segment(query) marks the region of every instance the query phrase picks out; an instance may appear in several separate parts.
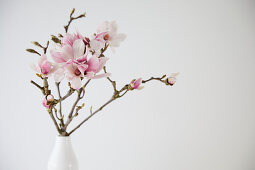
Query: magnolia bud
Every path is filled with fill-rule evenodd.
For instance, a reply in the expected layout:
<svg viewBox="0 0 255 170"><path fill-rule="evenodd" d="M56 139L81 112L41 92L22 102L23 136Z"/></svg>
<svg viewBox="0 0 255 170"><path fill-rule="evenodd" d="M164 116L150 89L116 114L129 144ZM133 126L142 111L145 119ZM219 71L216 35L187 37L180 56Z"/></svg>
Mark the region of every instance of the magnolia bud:
<svg viewBox="0 0 255 170"><path fill-rule="evenodd" d="M49 102L53 102L54 100L54 96L50 94L51 95L47 95L47 101Z"/></svg>
<svg viewBox="0 0 255 170"><path fill-rule="evenodd" d="M173 85L176 83L176 78L174 77L168 77L167 79L167 83L172 86Z"/></svg>
<svg viewBox="0 0 255 170"><path fill-rule="evenodd" d="M171 85L172 86L175 84L177 79L176 78L177 75L178 77L179 73L174 73L166 79L167 84Z"/></svg>

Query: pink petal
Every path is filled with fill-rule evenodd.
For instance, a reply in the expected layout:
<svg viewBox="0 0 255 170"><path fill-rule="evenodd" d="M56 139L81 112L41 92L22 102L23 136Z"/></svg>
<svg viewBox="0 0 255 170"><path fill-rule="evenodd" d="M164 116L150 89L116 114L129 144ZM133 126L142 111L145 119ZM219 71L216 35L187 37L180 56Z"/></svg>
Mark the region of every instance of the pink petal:
<svg viewBox="0 0 255 170"><path fill-rule="evenodd" d="M45 75L47 75L51 70L52 66L50 62L46 60L42 63L41 68L41 73Z"/></svg>
<svg viewBox="0 0 255 170"><path fill-rule="evenodd" d="M96 72L97 72L101 71L106 63L106 62L110 59L106 57L103 57L99 58L99 61L100 63L98 67Z"/></svg>
<svg viewBox="0 0 255 170"><path fill-rule="evenodd" d="M134 85L134 89L137 89L140 85L142 81L142 78L138 78L140 79L135 80Z"/></svg>
<svg viewBox="0 0 255 170"><path fill-rule="evenodd" d="M95 40L102 41L103 41L103 36L108 32L104 32L97 34L95 38Z"/></svg>
<svg viewBox="0 0 255 170"><path fill-rule="evenodd" d="M106 77L110 77L111 75L111 73L106 73L102 74L96 75L90 78L91 79L97 79Z"/></svg>
<svg viewBox="0 0 255 170"><path fill-rule="evenodd" d="M95 72L96 72L98 68L100 65L99 59L95 56L92 56L88 61L87 65L88 63L88 67L86 71L88 72L92 72L90 71Z"/></svg>
<svg viewBox="0 0 255 170"><path fill-rule="evenodd" d="M79 77L75 77L71 80L70 84L71 82L71 86L73 89L77 89L76 90L81 88L82 84L81 83L81 78Z"/></svg>
<svg viewBox="0 0 255 170"><path fill-rule="evenodd" d="M54 73L54 78L55 82L59 82L63 80L65 75L64 71L65 72L66 71L62 68L57 69Z"/></svg>
<svg viewBox="0 0 255 170"><path fill-rule="evenodd" d="M47 58L45 54L41 55L41 56L38 61L38 65L40 68L42 64L46 59L47 61Z"/></svg>
<svg viewBox="0 0 255 170"><path fill-rule="evenodd" d="M46 96L44 96L42 101L42 105L47 108L51 107L49 106L51 105L47 105L47 103Z"/></svg>
<svg viewBox="0 0 255 170"><path fill-rule="evenodd" d="M66 61L75 58L73 57L74 53L73 55L73 50L72 46L68 45L66 45L62 47L60 51L62 54L62 56Z"/></svg>
<svg viewBox="0 0 255 170"><path fill-rule="evenodd" d="M120 43L126 39L126 34L117 34L113 36L112 37L112 38L110 42L111 46L118 47L119 47Z"/></svg>
<svg viewBox="0 0 255 170"><path fill-rule="evenodd" d="M85 77L89 79L93 78L95 75L95 73L93 72L86 72L86 73Z"/></svg>
<svg viewBox="0 0 255 170"><path fill-rule="evenodd" d="M83 56L85 48L85 45L83 41L84 40L78 39L74 41L73 45L73 49L74 59L76 59L82 56Z"/></svg>
<svg viewBox="0 0 255 170"><path fill-rule="evenodd" d="M87 59L87 55L84 55L82 56L76 60L77 62L82 63L86 61Z"/></svg>
<svg viewBox="0 0 255 170"><path fill-rule="evenodd" d="M56 52L52 50L51 51L51 56L53 60L57 63L62 63L66 62L66 61L60 52Z"/></svg>
<svg viewBox="0 0 255 170"><path fill-rule="evenodd" d="M104 32L109 30L109 21L106 21L102 23L102 24L98 26L97 31L98 32Z"/></svg>
<svg viewBox="0 0 255 170"><path fill-rule="evenodd" d="M104 43L100 41L96 40L91 40L90 43L90 48L93 50L97 51L103 48L104 47Z"/></svg>
<svg viewBox="0 0 255 170"><path fill-rule="evenodd" d="M88 67L88 65L84 64L79 64L81 65L77 65L77 67L83 76L84 73Z"/></svg>

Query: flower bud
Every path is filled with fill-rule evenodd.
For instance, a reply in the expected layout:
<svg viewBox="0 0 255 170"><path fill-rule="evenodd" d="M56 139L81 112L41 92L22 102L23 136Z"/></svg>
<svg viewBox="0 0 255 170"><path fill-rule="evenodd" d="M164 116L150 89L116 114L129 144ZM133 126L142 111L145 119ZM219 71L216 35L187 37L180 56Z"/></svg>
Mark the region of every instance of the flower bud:
<svg viewBox="0 0 255 170"><path fill-rule="evenodd" d="M47 108L50 108L51 103L54 101L54 96L52 95L46 95L43 97L42 104L43 106Z"/></svg>
<svg viewBox="0 0 255 170"><path fill-rule="evenodd" d="M176 82L177 79L176 78L177 75L178 77L179 73L174 73L166 79L167 84L170 84L168 85L173 86Z"/></svg>
<svg viewBox="0 0 255 170"><path fill-rule="evenodd" d="M172 86L173 85L176 83L176 78L174 77L168 77L167 79L167 83Z"/></svg>
<svg viewBox="0 0 255 170"><path fill-rule="evenodd" d="M131 81L130 85L133 91L133 89L138 89L139 90L143 88L143 86L140 86L142 82L142 78L138 78L140 79L135 79Z"/></svg>

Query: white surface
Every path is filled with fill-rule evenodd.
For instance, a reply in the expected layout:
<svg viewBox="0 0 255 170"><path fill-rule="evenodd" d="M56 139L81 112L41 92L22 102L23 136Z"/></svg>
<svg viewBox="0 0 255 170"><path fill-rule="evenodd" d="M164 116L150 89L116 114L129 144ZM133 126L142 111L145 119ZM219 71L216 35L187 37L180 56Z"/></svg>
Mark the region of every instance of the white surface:
<svg viewBox="0 0 255 170"><path fill-rule="evenodd" d="M52 152L48 162L48 169L46 170L78 170L78 162L75 153L74 153L71 141L71 137L67 137L57 136L53 151Z"/></svg>
<svg viewBox="0 0 255 170"><path fill-rule="evenodd" d="M108 70L113 73L112 78L118 81L119 88L133 78L140 77L147 78L151 75L160 75L166 73L181 72L175 87L167 87L157 82L150 83L141 91L133 91L123 98L109 105L72 136L73 145L79 161L81 170L236 170L255 170L255 109L254 105L255 97L255 55L255 5L253 0L183 0L175 1L167 0L115 1L111 0L107 1L100 0L94 1L63 1L1 0L0 5L0 52L1 60L0 64L1 92L0 104L1 108L0 129L0 170L46 170L47 162L55 141L56 132L49 116L41 105L41 93L28 82L33 79L39 82L29 67L29 63L37 61L37 56L26 53L25 48L33 47L30 41L34 40L45 42L50 38L50 34L64 33L63 25L67 22L70 10L75 6L78 12L87 12L87 18L73 23L71 27L72 32L76 28L83 34L93 33L99 23L105 20L117 20L121 32L125 32L128 37L115 54L108 53L110 58L108 65ZM87 110L91 105L96 107L108 99L112 93L112 87L106 80L98 80L88 86L88 97L85 101ZM69 109L70 103L66 102L65 109ZM85 118L85 110L79 116Z"/></svg>

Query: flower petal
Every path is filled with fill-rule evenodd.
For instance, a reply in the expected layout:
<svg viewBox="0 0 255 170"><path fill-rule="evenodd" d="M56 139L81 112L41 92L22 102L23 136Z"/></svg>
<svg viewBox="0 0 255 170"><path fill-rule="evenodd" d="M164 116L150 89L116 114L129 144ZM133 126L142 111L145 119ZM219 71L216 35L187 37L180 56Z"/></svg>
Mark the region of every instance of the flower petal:
<svg viewBox="0 0 255 170"><path fill-rule="evenodd" d="M137 89L140 85L142 81L142 78L138 78L140 79L135 80L134 85L134 89Z"/></svg>
<svg viewBox="0 0 255 170"><path fill-rule="evenodd" d="M74 41L73 45L73 49L74 59L76 59L82 56L83 56L85 48L85 45L83 41L84 40L78 39Z"/></svg>
<svg viewBox="0 0 255 170"><path fill-rule="evenodd" d="M71 82L71 86L73 89L77 89L76 90L81 88L82 84L81 83L81 78L79 77L75 77L71 80L70 84Z"/></svg>
<svg viewBox="0 0 255 170"><path fill-rule="evenodd" d="M56 52L52 50L50 51L51 55L51 58L57 63L62 63L66 62L66 61L60 52Z"/></svg>
<svg viewBox="0 0 255 170"><path fill-rule="evenodd" d="M101 57L100 59L99 57L99 62L100 62L96 72L98 72L102 70L108 59L109 61L109 58L105 57Z"/></svg>
<svg viewBox="0 0 255 170"><path fill-rule="evenodd" d="M65 76L65 70L62 68L57 69L54 73L54 78L55 82L59 82L63 80Z"/></svg>
<svg viewBox="0 0 255 170"><path fill-rule="evenodd" d="M40 68L42 64L46 59L47 61L47 58L45 54L42 54L38 61L38 65Z"/></svg>
<svg viewBox="0 0 255 170"><path fill-rule="evenodd" d="M90 42L90 48L93 50L97 51L103 48L104 47L104 43L100 41L92 39Z"/></svg>
<svg viewBox="0 0 255 170"><path fill-rule="evenodd" d="M86 71L88 72L92 72L91 71L95 73L96 73L98 68L100 65L99 59L95 56L92 56L88 61L87 65L88 63L88 67Z"/></svg>
<svg viewBox="0 0 255 170"><path fill-rule="evenodd" d="M97 79L106 77L110 77L111 75L111 73L105 73L97 75L96 75L90 78L93 79Z"/></svg>

